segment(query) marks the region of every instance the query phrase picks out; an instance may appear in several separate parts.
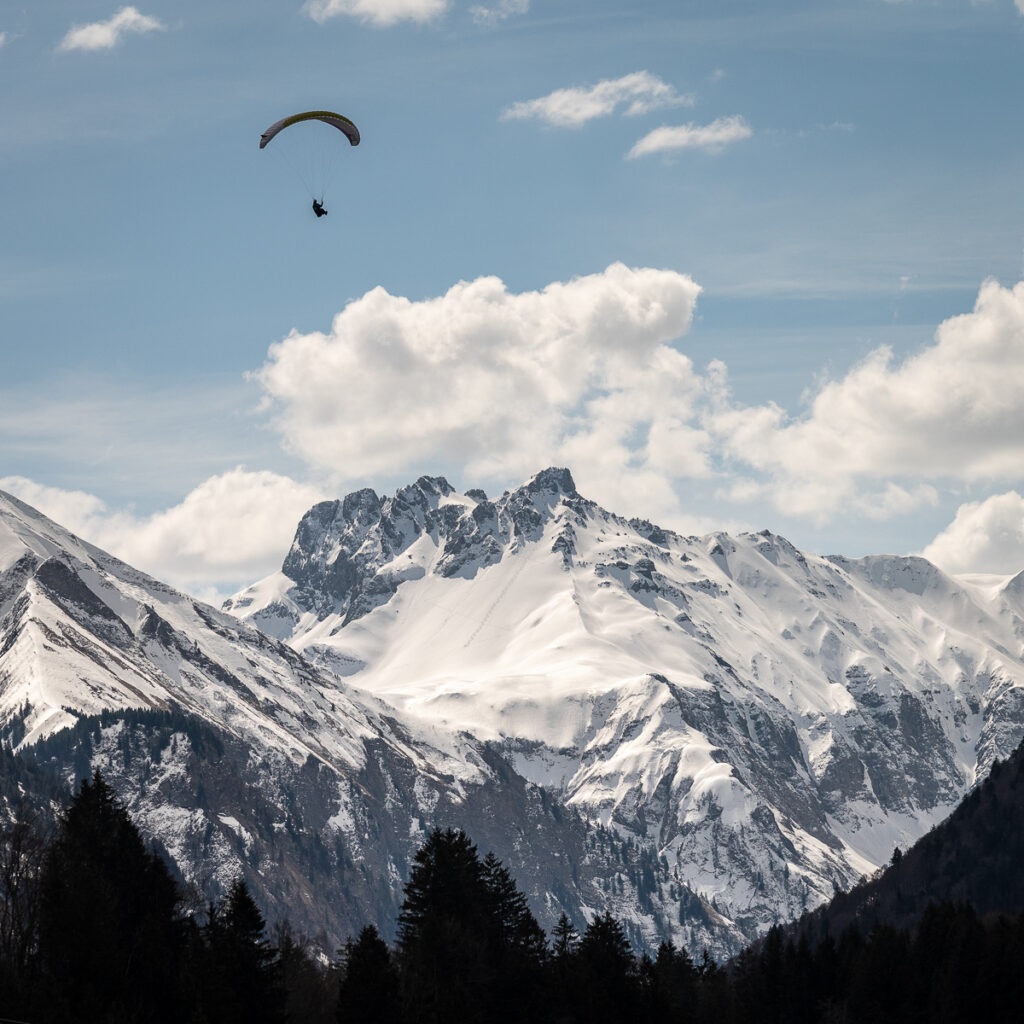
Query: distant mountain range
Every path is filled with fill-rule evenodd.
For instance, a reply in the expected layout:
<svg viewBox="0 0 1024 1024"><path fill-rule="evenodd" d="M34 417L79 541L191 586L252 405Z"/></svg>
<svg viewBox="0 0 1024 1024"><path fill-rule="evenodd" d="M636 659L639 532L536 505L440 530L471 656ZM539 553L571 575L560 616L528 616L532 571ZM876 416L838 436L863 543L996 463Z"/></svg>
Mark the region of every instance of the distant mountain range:
<svg viewBox="0 0 1024 1024"><path fill-rule="evenodd" d="M943 818L999 758L1008 757L1024 735L1024 574L1000 581L953 579L918 557L811 557L771 533L681 537L649 523L617 517L577 494L569 471L551 469L493 500L477 489L459 495L441 478L424 478L384 499L367 489L314 507L303 518L280 572L240 593L218 611L182 595L83 542L15 499L0 495L0 729L8 744L69 780L91 767L102 767L145 832L161 844L185 878L212 895L242 872L268 911L335 945L368 921L390 934L410 858L430 826L457 825L506 861L546 927L564 910L579 923L605 908L624 921L634 943L653 945L662 938L724 956L775 922L799 915L872 871Z"/></svg>

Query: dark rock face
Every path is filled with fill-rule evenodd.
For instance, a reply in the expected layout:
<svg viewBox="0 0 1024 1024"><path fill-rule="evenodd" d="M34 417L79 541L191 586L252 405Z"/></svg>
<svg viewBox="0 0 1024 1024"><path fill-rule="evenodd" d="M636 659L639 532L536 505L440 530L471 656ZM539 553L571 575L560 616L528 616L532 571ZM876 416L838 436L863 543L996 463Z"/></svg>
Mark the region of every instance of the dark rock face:
<svg viewBox="0 0 1024 1024"><path fill-rule="evenodd" d="M496 748L480 747L481 783L462 787L424 774L388 744L370 741L363 769L344 772L310 756L303 765L271 755L180 709L111 713L79 720L75 726L33 746L33 762L12 761L7 769L23 793L45 810L45 798L97 769L104 773L149 841L168 859L179 878L205 900L223 895L233 878L243 876L270 921L286 919L330 954L367 924L374 924L389 941L393 940L401 901L400 881L406 879L416 850L433 827L464 829L484 852L493 851L512 870L541 924L550 931L564 910L582 931L591 908L608 904L604 894L620 894L651 906L651 893L674 892L673 918L651 918L658 934L665 938L679 934L679 919L685 919L690 938L723 950L737 951L743 937L660 863L612 832L593 825L519 776ZM638 949L646 948L651 938L627 920L627 932ZM14 809L0 800L0 822ZM11 725L0 731L0 740L11 737Z"/></svg>
<svg viewBox="0 0 1024 1024"><path fill-rule="evenodd" d="M132 637L132 632L108 605L98 598L77 573L62 561L56 558L49 558L35 569L34 578L37 584L44 589L55 602L73 617L91 619L93 632L120 647Z"/></svg>
<svg viewBox="0 0 1024 1024"><path fill-rule="evenodd" d="M444 501L456 493L445 478L423 476L391 497L380 498L369 488L354 492L339 501L322 502L309 510L300 522L281 571L296 584L289 597L302 612L312 612L320 619L340 613L346 625L389 601L406 577L391 564L425 534L441 543L437 571L444 577L472 578L482 569L499 561L511 538L524 545L539 538L553 503L562 500L572 503L580 517L591 504L579 497L569 470L552 468L543 471L522 487L491 502L481 489L466 492L474 504ZM252 618L256 625L267 629L273 619L294 619L294 614L275 604ZM572 524L568 524L558 549L572 556ZM227 610L243 612L249 600L244 595L225 604ZM279 629L269 628L276 635L283 635Z"/></svg>

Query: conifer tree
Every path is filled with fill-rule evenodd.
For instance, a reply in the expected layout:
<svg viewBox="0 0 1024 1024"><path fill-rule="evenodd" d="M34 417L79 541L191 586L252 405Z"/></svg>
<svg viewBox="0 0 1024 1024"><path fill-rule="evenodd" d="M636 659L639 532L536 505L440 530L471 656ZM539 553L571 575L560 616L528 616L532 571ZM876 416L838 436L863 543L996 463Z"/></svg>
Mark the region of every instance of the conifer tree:
<svg viewBox="0 0 1024 1024"><path fill-rule="evenodd" d="M34 990L40 896L40 878L46 847L42 833L34 817L27 813L23 818L0 829L0 1004L7 1014L29 1016L30 1000Z"/></svg>
<svg viewBox="0 0 1024 1024"><path fill-rule="evenodd" d="M334 966L327 967L320 960L317 947L301 934L296 933L288 920L276 922L273 929L273 944L277 950L278 971L280 982L285 994L285 1015L290 1024L334 1024L337 1008L338 971Z"/></svg>
<svg viewBox="0 0 1024 1024"><path fill-rule="evenodd" d="M509 871L492 852L488 854L483 863L483 877L489 900L489 912L497 943L514 952L525 960L538 966L544 961L547 955L547 946L544 933L529 909L525 895L518 888Z"/></svg>
<svg viewBox="0 0 1024 1024"><path fill-rule="evenodd" d="M674 1021L690 1019L696 999L697 971L686 950L677 948L671 941L664 941L659 946L655 959L651 961L648 973L648 984L653 1015L657 1019L669 1019Z"/></svg>
<svg viewBox="0 0 1024 1024"><path fill-rule="evenodd" d="M636 1006L639 1001L639 986L636 961L621 924L607 911L590 921L579 946L579 956L583 978L585 1005L585 1018L598 1024L622 1021L636 1015Z"/></svg>
<svg viewBox="0 0 1024 1024"><path fill-rule="evenodd" d="M583 983L578 954L580 935L564 910L552 932L551 956L548 962L548 972L547 1000L550 1020L560 1022L574 1021L579 1008Z"/></svg>
<svg viewBox="0 0 1024 1024"><path fill-rule="evenodd" d="M405 1013L413 1021L467 1020L494 1021L535 1020L540 1007L543 984L542 968L547 952L545 937L506 868L491 854L482 863L472 842L460 829L435 830L415 856L399 920L398 951L403 980Z"/></svg>
<svg viewBox="0 0 1024 1024"><path fill-rule="evenodd" d="M489 952L497 983L490 995L491 1019L495 1021L536 1020L542 1009L544 981L542 970L548 954L546 936L529 909L525 896L517 887L510 873L492 852L483 861L483 877L489 900Z"/></svg>
<svg viewBox="0 0 1024 1024"><path fill-rule="evenodd" d="M41 878L39 954L47 999L53 1018L87 1022L104 1020L160 1022L183 1019L180 976L185 935L178 888L162 859L145 849L141 836L103 777L97 771L91 782L85 779L60 823L57 836L47 851Z"/></svg>
<svg viewBox="0 0 1024 1024"><path fill-rule="evenodd" d="M552 934L552 953L557 961L563 961L575 953L579 943L579 933L563 910Z"/></svg>
<svg viewBox="0 0 1024 1024"><path fill-rule="evenodd" d="M428 1024L450 1020L485 1021L487 995L493 983L493 970L487 954L490 899L476 847L460 829L434 830L415 856L398 924L398 945L403 985L403 1006L408 1020Z"/></svg>
<svg viewBox="0 0 1024 1024"><path fill-rule="evenodd" d="M274 1024L284 1020L284 995L280 982L276 951L267 938L265 922L244 880L236 877L223 900L209 908L207 924L204 929L206 963L201 988L201 998L206 1019L217 1024L248 1024L258 1021Z"/></svg>
<svg viewBox="0 0 1024 1024"><path fill-rule="evenodd" d="M342 952L343 977L340 985L337 1015L338 1024L398 1024L402 1020L399 993L399 978L389 950L374 926L370 925L363 928L356 940L349 940Z"/></svg>

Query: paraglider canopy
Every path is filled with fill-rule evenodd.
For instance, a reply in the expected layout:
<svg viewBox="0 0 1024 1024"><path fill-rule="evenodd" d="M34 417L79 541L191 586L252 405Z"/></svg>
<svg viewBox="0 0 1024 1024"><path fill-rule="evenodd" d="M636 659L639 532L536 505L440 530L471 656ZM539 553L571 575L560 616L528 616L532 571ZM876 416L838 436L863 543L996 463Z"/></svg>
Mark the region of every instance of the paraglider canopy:
<svg viewBox="0 0 1024 1024"><path fill-rule="evenodd" d="M346 136L352 146L357 146L360 141L360 134L358 129L352 121L341 114L329 111L318 110L299 113L286 117L276 122L263 132L260 138L259 148L263 149L279 133L292 125L305 121L318 120L336 128Z"/></svg>

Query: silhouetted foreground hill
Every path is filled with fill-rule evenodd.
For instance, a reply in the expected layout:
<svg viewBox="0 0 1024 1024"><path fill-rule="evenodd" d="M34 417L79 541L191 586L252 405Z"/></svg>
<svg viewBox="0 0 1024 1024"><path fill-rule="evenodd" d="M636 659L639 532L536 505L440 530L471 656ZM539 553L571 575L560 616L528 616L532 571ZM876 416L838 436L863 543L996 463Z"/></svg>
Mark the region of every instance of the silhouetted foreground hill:
<svg viewBox="0 0 1024 1024"><path fill-rule="evenodd" d="M1007 760L994 762L990 775L963 800L953 813L906 852L894 851L892 863L877 876L845 893L838 893L830 903L802 917L794 929L805 934L812 945L827 933L837 937L852 923L867 935L879 923L898 929L915 928L930 903L968 903L979 916L992 914L1017 915L1024 907L1024 743Z"/></svg>

